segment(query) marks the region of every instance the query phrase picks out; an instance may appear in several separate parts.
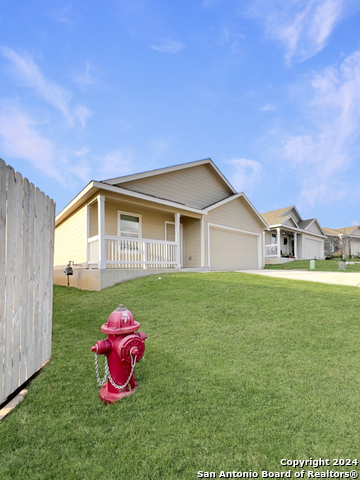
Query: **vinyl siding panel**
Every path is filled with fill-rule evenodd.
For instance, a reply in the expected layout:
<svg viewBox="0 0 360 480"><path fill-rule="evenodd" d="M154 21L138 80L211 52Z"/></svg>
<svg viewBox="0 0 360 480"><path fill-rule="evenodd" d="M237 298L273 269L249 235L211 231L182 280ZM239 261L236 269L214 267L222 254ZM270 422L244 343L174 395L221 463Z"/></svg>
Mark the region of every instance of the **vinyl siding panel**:
<svg viewBox="0 0 360 480"><path fill-rule="evenodd" d="M272 234L276 234L276 231L274 230L272 231L265 231L265 244L267 245L271 244L272 238Z"/></svg>
<svg viewBox="0 0 360 480"><path fill-rule="evenodd" d="M158 211L160 210L152 211L140 206L117 203L111 203L105 200L105 234L117 236L117 212L120 211L136 215L141 215L142 231L142 238L161 240L165 240L165 221L174 222L174 215L170 213Z"/></svg>
<svg viewBox="0 0 360 480"><path fill-rule="evenodd" d="M316 223L315 221L307 230L308 232L315 233L315 234L322 235L322 233L320 229Z"/></svg>
<svg viewBox="0 0 360 480"><path fill-rule="evenodd" d="M200 220L188 218L183 218L184 243L184 247L183 263L184 268L199 267L201 266L201 255L200 234L200 230L201 224Z"/></svg>
<svg viewBox="0 0 360 480"><path fill-rule="evenodd" d="M240 197L221 206L215 209L210 211L206 217L205 242L205 265L208 265L209 260L208 257L208 248L209 242L207 225L210 223L223 226L254 233L262 235L264 225L248 205L244 199Z"/></svg>
<svg viewBox="0 0 360 480"><path fill-rule="evenodd" d="M66 265L71 260L79 264L86 263L85 235L86 221L85 211L86 212L85 206L83 206L69 217L66 221L57 226L55 230L54 264L55 265Z"/></svg>
<svg viewBox="0 0 360 480"><path fill-rule="evenodd" d="M165 173L160 175L119 184L119 186L138 192L177 202L198 208L203 208L213 204L227 197L232 193L228 187L218 178L209 165L202 165L177 171Z"/></svg>
<svg viewBox="0 0 360 480"><path fill-rule="evenodd" d="M98 203L96 202L89 206L89 237L95 236L98 235Z"/></svg>
<svg viewBox="0 0 360 480"><path fill-rule="evenodd" d="M294 228L298 228L294 221L291 218L287 220L284 224L284 226L288 226Z"/></svg>
<svg viewBox="0 0 360 480"><path fill-rule="evenodd" d="M248 205L244 199L240 197L221 206L210 211L206 218L207 223L213 223L256 233L260 233L264 230L264 225Z"/></svg>

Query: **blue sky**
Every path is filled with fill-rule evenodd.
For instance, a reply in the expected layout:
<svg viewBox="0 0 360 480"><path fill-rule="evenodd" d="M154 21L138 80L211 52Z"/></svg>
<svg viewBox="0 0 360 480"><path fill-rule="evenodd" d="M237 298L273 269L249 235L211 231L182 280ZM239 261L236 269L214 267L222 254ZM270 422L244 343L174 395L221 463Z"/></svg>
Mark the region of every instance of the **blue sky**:
<svg viewBox="0 0 360 480"><path fill-rule="evenodd" d="M360 224L360 0L197 0L176 2L163 0L93 0L70 2L51 0L31 0L24 2L0 1L0 157L57 202L57 213L67 205L88 182L194 161L210 157L236 189L244 192L259 212L295 205L303 218L317 218L323 227L335 228Z"/></svg>

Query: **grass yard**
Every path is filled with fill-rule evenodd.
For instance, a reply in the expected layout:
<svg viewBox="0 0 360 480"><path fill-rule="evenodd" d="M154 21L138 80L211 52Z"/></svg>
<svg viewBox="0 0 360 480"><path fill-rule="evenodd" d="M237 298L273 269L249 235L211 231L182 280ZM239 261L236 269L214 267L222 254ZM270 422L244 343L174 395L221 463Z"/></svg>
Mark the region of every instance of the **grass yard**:
<svg viewBox="0 0 360 480"><path fill-rule="evenodd" d="M264 269L302 269L310 271L310 260L294 260L284 264L270 265L266 265ZM326 260L315 260L315 271L338 271L338 264L341 259L337 258L336 259ZM347 261L355 263L354 265L346 265L346 272L355 272L360 273L360 259L356 259L348 260ZM344 272L344 270L341 271Z"/></svg>
<svg viewBox="0 0 360 480"><path fill-rule="evenodd" d="M216 472L218 478L221 471L260 472L294 470L280 465L281 459L355 459L359 457L360 407L360 290L355 288L270 278L232 272L228 273L184 273L147 277L115 286L100 292L88 292L56 286L54 290L53 346L51 361L31 383L27 397L0 425L0 480L47 479L190 480L198 478L198 471ZM91 346L104 336L99 329L119 303L125 303L147 335L145 361L137 364L135 372L140 388L131 396L107 407L100 402ZM351 471L356 466L330 467L316 470ZM102 370L104 363L101 356L99 362Z"/></svg>

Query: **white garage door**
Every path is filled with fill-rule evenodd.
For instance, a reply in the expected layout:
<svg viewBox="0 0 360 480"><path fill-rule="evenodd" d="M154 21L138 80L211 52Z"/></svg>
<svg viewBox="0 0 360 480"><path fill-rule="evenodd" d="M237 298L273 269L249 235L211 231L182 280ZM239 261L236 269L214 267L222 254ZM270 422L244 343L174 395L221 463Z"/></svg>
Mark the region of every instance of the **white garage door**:
<svg viewBox="0 0 360 480"><path fill-rule="evenodd" d="M210 270L226 270L249 269L255 269L259 268L258 261L258 236L222 229L210 227Z"/></svg>
<svg viewBox="0 0 360 480"><path fill-rule="evenodd" d="M307 259L320 258L321 256L321 241L313 240L314 239L305 238L305 258Z"/></svg>

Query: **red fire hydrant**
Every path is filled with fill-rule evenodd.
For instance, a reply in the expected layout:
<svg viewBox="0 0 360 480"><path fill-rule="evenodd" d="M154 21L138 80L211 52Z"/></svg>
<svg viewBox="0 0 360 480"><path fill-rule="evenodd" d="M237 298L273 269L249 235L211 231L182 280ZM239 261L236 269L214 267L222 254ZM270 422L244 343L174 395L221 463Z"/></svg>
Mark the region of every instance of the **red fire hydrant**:
<svg viewBox="0 0 360 480"><path fill-rule="evenodd" d="M110 316L107 323L103 324L101 328L102 332L108 335L108 339L97 341L90 351L95 352L95 364L97 380L101 387L100 392L100 397L103 402L108 403L113 403L118 400L133 393L138 387L134 374L135 364L143 357L145 350L145 340L148 336L141 332L137 332L140 326L139 322L135 321L131 312L124 305L120 305ZM105 377L101 380L99 375L97 357L100 353L105 355Z"/></svg>

